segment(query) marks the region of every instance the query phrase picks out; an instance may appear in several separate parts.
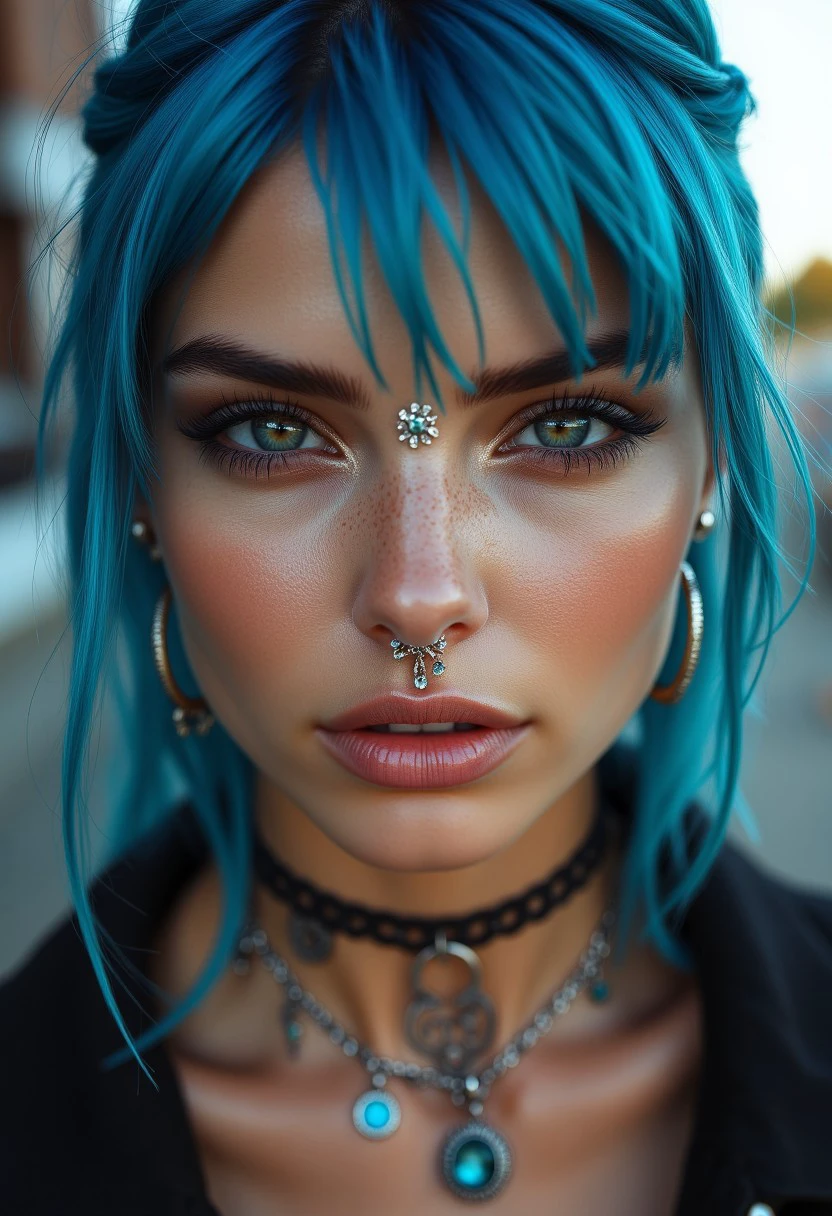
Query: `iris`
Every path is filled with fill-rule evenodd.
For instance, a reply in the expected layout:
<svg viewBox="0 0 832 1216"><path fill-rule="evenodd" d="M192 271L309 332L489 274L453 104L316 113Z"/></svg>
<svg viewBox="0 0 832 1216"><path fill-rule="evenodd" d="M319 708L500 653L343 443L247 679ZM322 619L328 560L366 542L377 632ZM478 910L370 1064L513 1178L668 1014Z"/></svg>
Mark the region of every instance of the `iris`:
<svg viewBox="0 0 832 1216"><path fill-rule="evenodd" d="M552 447L580 447L585 440L592 423L592 419L576 418L559 418L548 415L537 420L534 424L535 433L542 443Z"/></svg>
<svg viewBox="0 0 832 1216"><path fill-rule="evenodd" d="M250 420L250 424L253 437L259 446L268 451L292 450L300 447L308 427L279 414Z"/></svg>

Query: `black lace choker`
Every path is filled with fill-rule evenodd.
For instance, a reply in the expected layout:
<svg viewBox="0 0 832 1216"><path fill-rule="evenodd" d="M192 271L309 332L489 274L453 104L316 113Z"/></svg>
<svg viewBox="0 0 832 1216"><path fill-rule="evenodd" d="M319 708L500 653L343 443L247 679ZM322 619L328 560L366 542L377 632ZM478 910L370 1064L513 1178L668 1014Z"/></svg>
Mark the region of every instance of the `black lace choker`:
<svg viewBox="0 0 832 1216"><path fill-rule="evenodd" d="M275 897L295 913L291 929L294 947L302 957L313 958L319 950L328 950L332 934L341 933L353 938L370 938L379 943L418 953L444 937L472 948L480 947L496 937L514 934L528 923L542 920L584 886L603 859L607 842L607 810L602 800L594 823L588 835L568 860L520 895L464 915L439 918L409 917L345 901L297 876L272 853L255 827L253 845L254 873Z"/></svg>

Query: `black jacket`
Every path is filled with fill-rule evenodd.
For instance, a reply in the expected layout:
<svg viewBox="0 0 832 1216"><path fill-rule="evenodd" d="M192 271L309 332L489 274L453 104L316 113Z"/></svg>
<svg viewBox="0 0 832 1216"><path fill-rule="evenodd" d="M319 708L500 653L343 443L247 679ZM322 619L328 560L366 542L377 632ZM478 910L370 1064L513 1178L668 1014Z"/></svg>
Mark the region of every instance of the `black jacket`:
<svg viewBox="0 0 832 1216"><path fill-rule="evenodd" d="M832 897L783 882L752 861L736 845L726 842L706 883L688 909L682 932L694 955L703 996L705 1020L705 1053L694 1137L688 1156L676 1216L769 1216L765 1204L778 1216L832 1216ZM0 988L0 1212L5 1216L218 1216L206 1196L198 1154L176 1078L162 1044L144 1054L160 1087L158 1093L133 1061L112 1071L99 1071L98 1060L123 1044L101 996L74 919L66 918ZM97 879L92 888L95 907L104 925L139 966L159 919L206 854L192 810L187 805ZM133 1001L120 1002L128 1026L137 1034L150 1024ZM702 826L702 811L695 805L689 813Z"/></svg>

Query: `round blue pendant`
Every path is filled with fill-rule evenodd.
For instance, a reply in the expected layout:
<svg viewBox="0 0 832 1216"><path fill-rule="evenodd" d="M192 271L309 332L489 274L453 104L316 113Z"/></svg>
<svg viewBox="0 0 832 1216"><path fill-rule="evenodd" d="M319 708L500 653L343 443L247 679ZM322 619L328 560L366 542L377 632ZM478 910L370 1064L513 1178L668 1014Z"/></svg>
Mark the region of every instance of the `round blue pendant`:
<svg viewBox="0 0 832 1216"><path fill-rule="evenodd" d="M477 1121L473 1121L449 1135L443 1143L440 1158L440 1168L444 1183L457 1197L470 1201L480 1201L490 1199L500 1191L510 1176L512 1165L511 1153L505 1138L488 1125Z"/></svg>
<svg viewBox="0 0 832 1216"><path fill-rule="evenodd" d="M354 1126L358 1132L366 1138L375 1140L387 1138L397 1130L401 1116L399 1104L395 1098L384 1090L374 1089L362 1094L355 1102L352 1114Z"/></svg>

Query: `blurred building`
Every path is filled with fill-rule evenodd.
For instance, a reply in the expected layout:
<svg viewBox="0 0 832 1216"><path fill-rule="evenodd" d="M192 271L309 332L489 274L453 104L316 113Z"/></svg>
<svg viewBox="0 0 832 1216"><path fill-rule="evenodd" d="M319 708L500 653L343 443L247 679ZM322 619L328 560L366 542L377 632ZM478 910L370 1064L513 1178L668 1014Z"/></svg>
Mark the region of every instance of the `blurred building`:
<svg viewBox="0 0 832 1216"><path fill-rule="evenodd" d="M36 295L34 303L29 298L27 271L42 216L38 214L37 186L45 191L41 200L47 207L68 183L67 143L73 140L79 96L88 76L84 72L67 97L58 103L55 131L61 134L55 147L49 140L43 148L51 156L38 183L36 149L40 123L77 68L82 65L97 33L93 0L0 0L0 492L31 475L42 364L34 335L42 330L41 317L31 317L31 310L38 311Z"/></svg>

